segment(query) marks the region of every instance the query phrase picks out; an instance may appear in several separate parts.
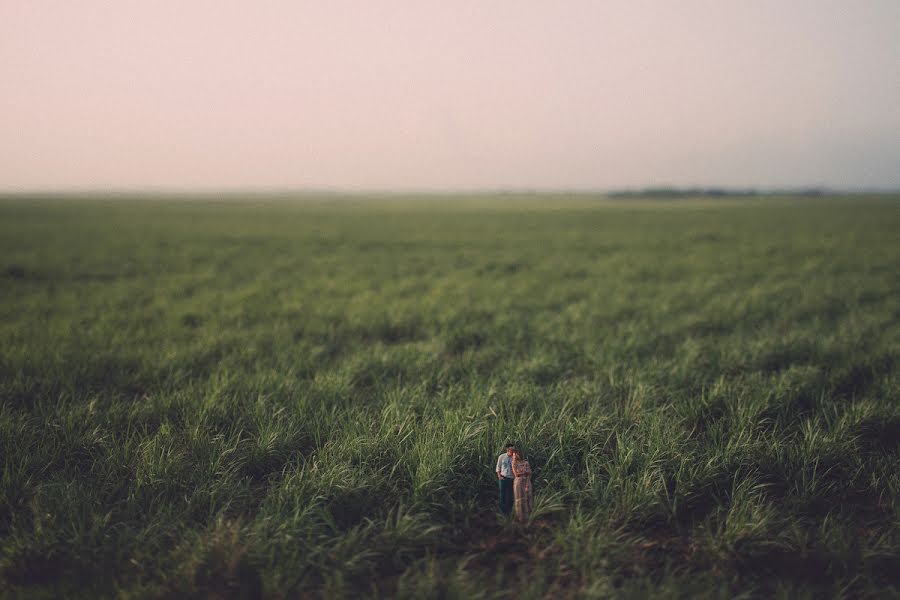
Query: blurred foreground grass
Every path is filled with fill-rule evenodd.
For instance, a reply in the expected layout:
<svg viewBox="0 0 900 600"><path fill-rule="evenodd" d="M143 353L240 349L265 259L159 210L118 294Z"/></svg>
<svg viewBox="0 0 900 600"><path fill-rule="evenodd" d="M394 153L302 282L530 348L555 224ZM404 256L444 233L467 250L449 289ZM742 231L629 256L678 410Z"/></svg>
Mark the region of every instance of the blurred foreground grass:
<svg viewBox="0 0 900 600"><path fill-rule="evenodd" d="M353 595L421 597L802 596L900 594L900 199L876 197L666 203L554 197L325 199L286 201L4 199L0 205L0 591L29 597L88 596L306 597ZM515 527L495 515L494 461L506 439L518 441L536 468L536 507L530 527Z"/></svg>

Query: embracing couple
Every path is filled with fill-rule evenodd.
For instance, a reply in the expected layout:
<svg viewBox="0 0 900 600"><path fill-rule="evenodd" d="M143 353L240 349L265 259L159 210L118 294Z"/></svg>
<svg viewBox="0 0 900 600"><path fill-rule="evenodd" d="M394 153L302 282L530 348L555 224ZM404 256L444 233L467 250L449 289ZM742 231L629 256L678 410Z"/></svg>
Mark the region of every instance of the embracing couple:
<svg viewBox="0 0 900 600"><path fill-rule="evenodd" d="M523 454L511 443L506 443L506 451L498 457L496 472L499 480L500 500L500 509L503 514L507 515L514 510L515 518L522 522L527 521L532 507L532 492L531 475L532 471L529 463L524 458Z"/></svg>

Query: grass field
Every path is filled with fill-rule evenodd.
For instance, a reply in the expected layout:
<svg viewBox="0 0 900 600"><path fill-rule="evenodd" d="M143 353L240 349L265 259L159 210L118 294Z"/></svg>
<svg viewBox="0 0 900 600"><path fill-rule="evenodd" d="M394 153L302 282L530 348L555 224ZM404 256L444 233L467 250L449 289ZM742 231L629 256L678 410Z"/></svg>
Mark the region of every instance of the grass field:
<svg viewBox="0 0 900 600"><path fill-rule="evenodd" d="M0 594L32 598L66 596L320 597L397 596L414 598L671 597L900 597L900 197L654 201L510 196L487 198L315 198L288 200L141 199L121 200L6 198L0 202ZM536 467L534 519L524 528L497 515L494 463L506 439L517 441Z"/></svg>

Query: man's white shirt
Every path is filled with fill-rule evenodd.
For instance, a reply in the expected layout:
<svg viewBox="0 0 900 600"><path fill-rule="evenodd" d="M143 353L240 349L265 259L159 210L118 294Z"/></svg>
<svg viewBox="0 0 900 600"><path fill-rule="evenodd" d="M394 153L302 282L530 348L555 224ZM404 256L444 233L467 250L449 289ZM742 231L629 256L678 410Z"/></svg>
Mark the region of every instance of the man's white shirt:
<svg viewBox="0 0 900 600"><path fill-rule="evenodd" d="M515 478L512 469L512 457L505 453L503 453L498 457L497 466L495 470L496 471L500 472L501 476L508 478Z"/></svg>

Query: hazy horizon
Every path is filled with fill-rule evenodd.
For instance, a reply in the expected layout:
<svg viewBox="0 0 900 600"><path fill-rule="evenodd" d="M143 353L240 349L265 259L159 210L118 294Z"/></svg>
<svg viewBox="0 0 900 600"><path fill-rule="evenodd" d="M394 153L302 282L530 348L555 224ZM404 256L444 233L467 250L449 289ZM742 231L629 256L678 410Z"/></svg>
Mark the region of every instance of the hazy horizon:
<svg viewBox="0 0 900 600"><path fill-rule="evenodd" d="M83 190L192 191L453 192L601 191L654 187L900 189L900 3L890 1L759 3L692 1L675 4L623 2L522 3L348 2L166 2L152 3L84 1L76 4L43 1L0 4L0 192Z"/></svg>

